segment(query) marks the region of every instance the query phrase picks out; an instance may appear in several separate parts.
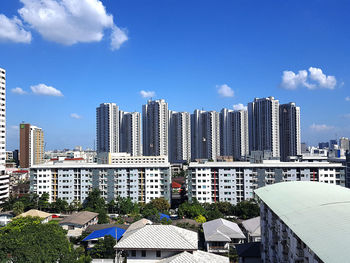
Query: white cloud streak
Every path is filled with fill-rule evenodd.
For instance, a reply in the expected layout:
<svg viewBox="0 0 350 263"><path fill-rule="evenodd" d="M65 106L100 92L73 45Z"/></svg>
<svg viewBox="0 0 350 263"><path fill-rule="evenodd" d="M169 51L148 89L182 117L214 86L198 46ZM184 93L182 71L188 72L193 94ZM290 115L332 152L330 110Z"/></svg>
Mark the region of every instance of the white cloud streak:
<svg viewBox="0 0 350 263"><path fill-rule="evenodd" d="M148 91L142 90L141 89L140 94L143 98L150 98L155 97L156 93L153 91Z"/></svg>
<svg viewBox="0 0 350 263"><path fill-rule="evenodd" d="M23 27L22 21L16 17L16 16L11 19L2 14L0 14L0 41L5 42L27 43L30 43L32 38L31 32L25 30Z"/></svg>
<svg viewBox="0 0 350 263"><path fill-rule="evenodd" d="M71 113L70 116L71 118L76 119L81 119L82 117L76 113Z"/></svg>
<svg viewBox="0 0 350 263"><path fill-rule="evenodd" d="M350 101L350 96L346 96L348 97L345 97L345 101Z"/></svg>
<svg viewBox="0 0 350 263"><path fill-rule="evenodd" d="M236 110L247 110L247 106L245 106L241 103L233 105L233 109Z"/></svg>
<svg viewBox="0 0 350 263"><path fill-rule="evenodd" d="M218 89L218 94L223 97L233 97L234 95L234 91L226 84L222 84L224 85L216 85L217 91Z"/></svg>
<svg viewBox="0 0 350 263"><path fill-rule="evenodd" d="M301 87L305 87L310 90L319 89L329 89L331 90L335 88L337 83L335 76L326 76L320 68L311 67L307 70L300 70L297 74L292 71L284 71L282 77L282 81L279 87L289 90L295 90Z"/></svg>
<svg viewBox="0 0 350 263"><path fill-rule="evenodd" d="M18 12L23 20L33 29L37 31L44 39L66 45L72 45L78 43L98 42L102 40L104 36L104 31L108 28L111 32L111 50L119 49L122 44L128 40L125 30L121 30L113 21L113 15L107 13L105 7L101 1L97 0L19 0L24 6Z"/></svg>
<svg viewBox="0 0 350 263"><path fill-rule="evenodd" d="M27 94L27 92L22 89L23 88L17 87L12 89L11 88L11 92L16 94L21 95Z"/></svg>
<svg viewBox="0 0 350 263"><path fill-rule="evenodd" d="M327 131L334 129L334 127L333 126L329 126L325 124L317 124L313 123L310 127L310 129L316 132L320 132Z"/></svg>
<svg viewBox="0 0 350 263"><path fill-rule="evenodd" d="M63 96L62 92L59 90L51 86L48 86L44 84L39 84L30 87L33 93L37 95L54 96L59 96L57 97Z"/></svg>

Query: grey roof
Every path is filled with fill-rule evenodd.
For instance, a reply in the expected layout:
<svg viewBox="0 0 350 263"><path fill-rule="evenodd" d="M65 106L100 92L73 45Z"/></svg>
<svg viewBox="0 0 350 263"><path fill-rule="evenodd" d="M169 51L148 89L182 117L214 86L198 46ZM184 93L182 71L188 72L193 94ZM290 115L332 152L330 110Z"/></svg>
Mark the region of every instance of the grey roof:
<svg viewBox="0 0 350 263"><path fill-rule="evenodd" d="M253 218L243 221L242 223L243 227L249 232L250 236L254 237L259 236L261 236L260 221L260 216L258 217Z"/></svg>
<svg viewBox="0 0 350 263"><path fill-rule="evenodd" d="M349 262L348 248L350 241L350 230L349 226L350 218L350 190L344 187L325 183L296 181L279 183L257 189L254 191L258 196L287 226L324 262Z"/></svg>
<svg viewBox="0 0 350 263"><path fill-rule="evenodd" d="M127 228L128 230L129 225L123 224L97 224L95 225L90 225L86 228L85 232L91 233L92 232L97 231L95 230L100 230L108 228L115 227L121 228L126 230Z"/></svg>
<svg viewBox="0 0 350 263"><path fill-rule="evenodd" d="M75 213L65 218L59 222L60 225L69 224L79 225L83 226L84 225L94 218L98 216L98 213L91 212L87 211L80 211L82 212Z"/></svg>
<svg viewBox="0 0 350 263"><path fill-rule="evenodd" d="M237 224L233 222L221 218L203 223L203 227L205 239L207 241L217 241L226 242L224 241L230 242L232 238L233 239L245 239L245 236Z"/></svg>
<svg viewBox="0 0 350 263"><path fill-rule="evenodd" d="M192 253L192 254L187 252L183 252L171 257L163 259L164 260L159 261L159 263L184 263L182 262L191 263L207 263L211 262L220 263L229 263L229 258L227 257L221 256L214 254L198 250Z"/></svg>
<svg viewBox="0 0 350 263"><path fill-rule="evenodd" d="M152 221L151 221L147 219L143 218L131 224L130 225L124 235L129 232L143 227L148 224L152 224Z"/></svg>
<svg viewBox="0 0 350 263"><path fill-rule="evenodd" d="M116 244L115 249L151 249L174 250L198 250L198 237L197 233L189 230L183 229L182 228L170 225L144 225L143 227L136 229L132 230L128 229L124 234L120 241Z"/></svg>

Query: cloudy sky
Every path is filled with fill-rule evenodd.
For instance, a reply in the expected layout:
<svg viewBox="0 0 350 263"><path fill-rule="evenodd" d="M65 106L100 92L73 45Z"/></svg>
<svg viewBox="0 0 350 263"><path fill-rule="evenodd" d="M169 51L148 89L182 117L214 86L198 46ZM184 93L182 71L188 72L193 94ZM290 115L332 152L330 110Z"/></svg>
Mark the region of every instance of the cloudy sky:
<svg viewBox="0 0 350 263"><path fill-rule="evenodd" d="M192 112L196 108L220 111L223 107L241 109L256 97L274 96L282 103L295 102L301 107L302 140L310 144L342 136L350 136L350 20L350 1L287 1L206 1L150 0L144 1L122 0L3 0L0 6L0 67L7 69L7 148L11 150L18 147L18 124L23 121L31 123L44 129L47 149L61 148L71 148L77 145L93 147L95 135L95 109L101 102L116 102L124 111L139 111L148 98L165 98L171 110Z"/></svg>

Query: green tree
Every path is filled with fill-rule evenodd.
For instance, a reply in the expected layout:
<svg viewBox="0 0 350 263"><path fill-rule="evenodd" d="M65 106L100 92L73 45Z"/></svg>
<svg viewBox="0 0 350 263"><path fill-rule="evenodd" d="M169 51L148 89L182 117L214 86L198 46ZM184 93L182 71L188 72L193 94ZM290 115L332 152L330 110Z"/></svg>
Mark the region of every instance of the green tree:
<svg viewBox="0 0 350 263"><path fill-rule="evenodd" d="M38 202L38 209L41 210L47 211L48 210L50 206L49 199L49 194L45 192L46 193L44 193L39 197Z"/></svg>
<svg viewBox="0 0 350 263"><path fill-rule="evenodd" d="M99 189L95 188L93 188L91 192L90 192L83 205L83 208L92 211L97 211L104 207L105 210L106 204L106 203L104 199L101 195L101 193Z"/></svg>
<svg viewBox="0 0 350 263"><path fill-rule="evenodd" d="M138 204L137 203L133 203L131 199L128 197L129 198L124 198L118 197L117 200L117 208L118 214L126 215L127 214L137 214L140 212L140 208Z"/></svg>
<svg viewBox="0 0 350 263"><path fill-rule="evenodd" d="M13 208L13 212L16 216L22 213L23 213L24 209L24 204L22 202L18 201L15 204L14 202Z"/></svg>
<svg viewBox="0 0 350 263"><path fill-rule="evenodd" d="M260 212L260 210L258 204L253 200L249 200L247 201L243 201L237 204L234 210L236 216L243 219L247 219L259 216Z"/></svg>
<svg viewBox="0 0 350 263"><path fill-rule="evenodd" d="M180 205L179 208L179 216L182 217L190 218L194 219L196 217L200 215L204 215L206 214L206 210L203 207L197 200L193 200L193 203L186 202Z"/></svg>
<svg viewBox="0 0 350 263"><path fill-rule="evenodd" d="M0 229L0 252L0 262L6 262L10 261L14 263L22 263L26 262L30 263L43 262L63 262L61 263L75 262L76 258L76 254L72 246L66 237L66 231L61 228L58 224L54 223L42 224L40 218L32 217L19 217L21 218L16 218L5 227Z"/></svg>
<svg viewBox="0 0 350 263"><path fill-rule="evenodd" d="M97 258L114 259L115 257L115 252L114 247L116 243L115 239L112 236L108 235L103 238L99 239L93 248L91 249L90 254L92 257L93 258Z"/></svg>
<svg viewBox="0 0 350 263"><path fill-rule="evenodd" d="M51 203L50 206L50 210L55 213L66 213L64 212L68 211L68 203L66 201L59 198L57 198L56 201Z"/></svg>
<svg viewBox="0 0 350 263"><path fill-rule="evenodd" d="M162 198L156 198L151 200L146 206L153 207L151 208L156 208L158 211L163 213L168 211L170 209L170 205L168 201L165 199L161 197Z"/></svg>
<svg viewBox="0 0 350 263"><path fill-rule="evenodd" d="M198 223L205 223L206 222L206 218L202 215L198 215L200 216L195 217L195 221Z"/></svg>

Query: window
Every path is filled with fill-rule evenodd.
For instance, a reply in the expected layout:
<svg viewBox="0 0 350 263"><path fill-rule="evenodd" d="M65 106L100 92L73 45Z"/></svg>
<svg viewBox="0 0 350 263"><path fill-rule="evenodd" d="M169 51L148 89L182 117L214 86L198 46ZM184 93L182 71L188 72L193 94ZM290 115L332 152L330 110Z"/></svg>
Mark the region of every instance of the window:
<svg viewBox="0 0 350 263"><path fill-rule="evenodd" d="M142 249L141 254L142 257L146 257L146 252L147 251L143 250Z"/></svg>
<svg viewBox="0 0 350 263"><path fill-rule="evenodd" d="M131 253L131 257L136 257L136 250L132 250Z"/></svg>
<svg viewBox="0 0 350 263"><path fill-rule="evenodd" d="M161 257L161 251L156 251L156 257Z"/></svg>

